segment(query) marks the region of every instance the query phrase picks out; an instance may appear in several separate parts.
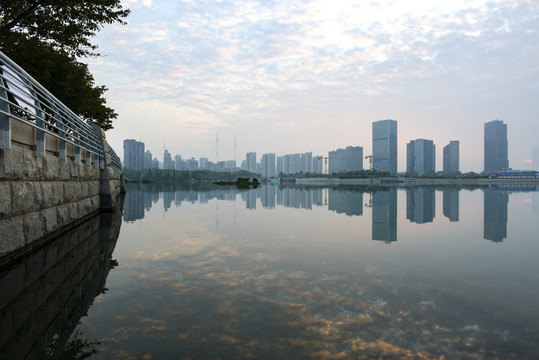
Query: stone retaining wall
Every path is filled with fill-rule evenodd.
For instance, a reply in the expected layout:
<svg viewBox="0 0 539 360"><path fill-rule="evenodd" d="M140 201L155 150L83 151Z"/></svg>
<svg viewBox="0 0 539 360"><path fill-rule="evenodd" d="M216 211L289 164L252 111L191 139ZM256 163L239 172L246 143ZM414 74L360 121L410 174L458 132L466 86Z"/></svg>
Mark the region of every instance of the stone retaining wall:
<svg viewBox="0 0 539 360"><path fill-rule="evenodd" d="M8 254L13 257L19 252L31 251L35 247L40 246L38 240L56 234L63 229L99 211L103 201L103 193L110 198L108 208L114 208L120 193L121 176L107 166L102 170L92 165L86 165L83 160L80 165L76 165L71 157L62 162L55 152L47 151L44 157L38 157L31 146L13 141L10 150L0 150L0 259Z"/></svg>

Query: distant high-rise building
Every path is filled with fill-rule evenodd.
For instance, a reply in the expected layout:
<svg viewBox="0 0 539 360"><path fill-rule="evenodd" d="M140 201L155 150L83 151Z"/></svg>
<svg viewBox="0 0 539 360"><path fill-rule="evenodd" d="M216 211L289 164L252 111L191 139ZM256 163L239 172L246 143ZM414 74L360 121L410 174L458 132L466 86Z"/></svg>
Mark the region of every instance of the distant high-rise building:
<svg viewBox="0 0 539 360"><path fill-rule="evenodd" d="M301 154L301 167L302 167L301 171L303 171L305 173L311 173L312 171L312 167L313 163L312 158L312 152L309 152Z"/></svg>
<svg viewBox="0 0 539 360"><path fill-rule="evenodd" d="M131 170L142 170L144 167L144 161L145 147L144 143L131 139L125 139L124 142L124 168Z"/></svg>
<svg viewBox="0 0 539 360"><path fill-rule="evenodd" d="M199 160L199 165L200 169L208 169L209 163L209 159L206 157L200 157Z"/></svg>
<svg viewBox="0 0 539 360"><path fill-rule="evenodd" d="M245 170L255 173L256 171L257 164L256 159L256 152L249 152L247 153L246 154L246 166Z"/></svg>
<svg viewBox="0 0 539 360"><path fill-rule="evenodd" d="M158 159L154 157L153 161L152 159L152 164L151 168L155 169L159 169L159 163Z"/></svg>
<svg viewBox="0 0 539 360"><path fill-rule="evenodd" d="M435 172L435 159L436 157L435 146L432 140L416 139L407 144L407 173L414 174L421 176L426 175L432 172Z"/></svg>
<svg viewBox="0 0 539 360"><path fill-rule="evenodd" d="M178 170L186 170L187 168L185 161L183 161L181 155L175 155L174 160L175 169Z"/></svg>
<svg viewBox="0 0 539 360"><path fill-rule="evenodd" d="M165 149L164 151L163 160L163 169L175 169L175 165L171 155L168 151L168 150Z"/></svg>
<svg viewBox="0 0 539 360"><path fill-rule="evenodd" d="M389 120L383 120L372 122L372 137L373 141L372 146L372 169L380 171L386 171L396 175L397 171L397 121L387 119Z"/></svg>
<svg viewBox="0 0 539 360"><path fill-rule="evenodd" d="M313 159L313 163L312 172L321 174L324 172L323 163L323 156L314 156Z"/></svg>
<svg viewBox="0 0 539 360"><path fill-rule="evenodd" d="M533 170L539 171L539 147L534 147L532 150L532 166Z"/></svg>
<svg viewBox="0 0 539 360"><path fill-rule="evenodd" d="M358 146L349 146L344 149L339 149L329 152L328 161L329 159L329 173L335 173L343 171L350 171L363 170L363 148Z"/></svg>
<svg viewBox="0 0 539 360"><path fill-rule="evenodd" d="M152 153L148 150L147 149L144 155L144 164L143 168L146 169L150 169L152 166Z"/></svg>
<svg viewBox="0 0 539 360"><path fill-rule="evenodd" d="M507 169L509 168L508 153L507 128L507 124L505 124L500 120L494 120L484 124L484 172L489 173Z"/></svg>
<svg viewBox="0 0 539 360"><path fill-rule="evenodd" d="M302 171L301 160L301 156L298 152L297 154L287 154L283 156L283 173L288 174L294 174L299 173Z"/></svg>
<svg viewBox="0 0 539 360"><path fill-rule="evenodd" d="M455 141L450 141L450 143L443 148L443 172L448 173L455 173L459 172L459 141L453 140Z"/></svg>
<svg viewBox="0 0 539 360"><path fill-rule="evenodd" d="M196 158L193 158L186 160L187 168L187 170L192 171L194 171L198 169L198 160L194 159Z"/></svg>
<svg viewBox="0 0 539 360"><path fill-rule="evenodd" d="M267 153L262 155L261 162L261 175L268 178L277 176L276 175L276 171L275 154L273 153Z"/></svg>
<svg viewBox="0 0 539 360"><path fill-rule="evenodd" d="M280 176L281 173L284 173L284 156L278 156L276 160L276 175L279 176Z"/></svg>

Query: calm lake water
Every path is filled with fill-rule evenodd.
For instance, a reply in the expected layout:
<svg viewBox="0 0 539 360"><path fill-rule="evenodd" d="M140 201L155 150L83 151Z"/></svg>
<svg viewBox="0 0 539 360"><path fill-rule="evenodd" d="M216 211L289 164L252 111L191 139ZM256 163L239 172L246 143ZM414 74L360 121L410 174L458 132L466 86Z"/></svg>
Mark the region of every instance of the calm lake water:
<svg viewBox="0 0 539 360"><path fill-rule="evenodd" d="M95 298L76 330L77 337L85 342L87 351L96 350L95 359L495 359L539 359L539 193L535 187L461 188L440 187L390 188L314 188L265 185L257 189L241 191L234 188L203 190L136 186L128 188L119 237L112 256L118 263L107 275L105 291Z"/></svg>

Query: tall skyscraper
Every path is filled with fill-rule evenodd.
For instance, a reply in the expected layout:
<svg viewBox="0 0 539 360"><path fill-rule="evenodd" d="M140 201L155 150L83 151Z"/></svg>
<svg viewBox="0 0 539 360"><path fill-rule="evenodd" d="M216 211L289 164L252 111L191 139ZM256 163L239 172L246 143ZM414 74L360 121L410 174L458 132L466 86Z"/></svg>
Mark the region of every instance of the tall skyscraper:
<svg viewBox="0 0 539 360"><path fill-rule="evenodd" d="M312 158L313 162L312 172L321 174L324 170L323 165L323 156L315 156Z"/></svg>
<svg viewBox="0 0 539 360"><path fill-rule="evenodd" d="M539 171L539 147L534 147L532 150L532 166L533 170Z"/></svg>
<svg viewBox="0 0 539 360"><path fill-rule="evenodd" d="M170 153L165 148L163 158L163 169L175 169L175 164Z"/></svg>
<svg viewBox="0 0 539 360"><path fill-rule="evenodd" d="M152 153L148 150L147 149L144 155L144 164L143 168L146 169L150 169L152 166Z"/></svg>
<svg viewBox="0 0 539 360"><path fill-rule="evenodd" d="M390 172L392 174L397 174L397 121L387 119L389 120L381 120L372 123L372 137L373 141L372 146L372 162L374 170Z"/></svg>
<svg viewBox="0 0 539 360"><path fill-rule="evenodd" d="M455 141L450 141L450 143L443 148L443 172L448 173L457 173L459 170L459 141L453 140Z"/></svg>
<svg viewBox="0 0 539 360"><path fill-rule="evenodd" d="M133 139L125 139L124 142L124 168L131 170L142 170L144 167L144 161L145 147L144 143L137 141Z"/></svg>
<svg viewBox="0 0 539 360"><path fill-rule="evenodd" d="M407 144L407 173L414 174L421 176L426 175L432 172L435 172L435 159L436 157L435 146L432 140L416 139Z"/></svg>
<svg viewBox="0 0 539 360"><path fill-rule="evenodd" d="M500 120L494 120L484 124L484 173L490 173L507 169L509 168L508 155L507 126Z"/></svg>
<svg viewBox="0 0 539 360"><path fill-rule="evenodd" d="M252 172L256 172L256 163L257 165L256 158L256 152L250 152L246 153L246 168L245 170Z"/></svg>
<svg viewBox="0 0 539 360"><path fill-rule="evenodd" d="M261 175L268 178L277 176L276 175L276 169L275 154L273 153L267 153L262 155L261 162L262 172L261 170Z"/></svg>

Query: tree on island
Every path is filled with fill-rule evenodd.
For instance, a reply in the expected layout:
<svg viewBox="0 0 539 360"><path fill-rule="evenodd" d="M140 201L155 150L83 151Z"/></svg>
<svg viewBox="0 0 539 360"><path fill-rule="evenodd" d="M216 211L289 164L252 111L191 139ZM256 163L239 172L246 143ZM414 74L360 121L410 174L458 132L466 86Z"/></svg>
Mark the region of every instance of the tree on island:
<svg viewBox="0 0 539 360"><path fill-rule="evenodd" d="M96 45L91 44L90 39L106 24L118 23L125 24L123 19L129 15L130 11L122 8L120 0L21 0L17 1L0 1L0 50L13 60L39 82L68 107L87 121L95 123L105 130L112 129L112 122L117 116L113 109L106 106L106 101L103 96L107 88L103 86L96 86L95 81L86 64L79 62L77 58L91 56L99 56Z"/></svg>

